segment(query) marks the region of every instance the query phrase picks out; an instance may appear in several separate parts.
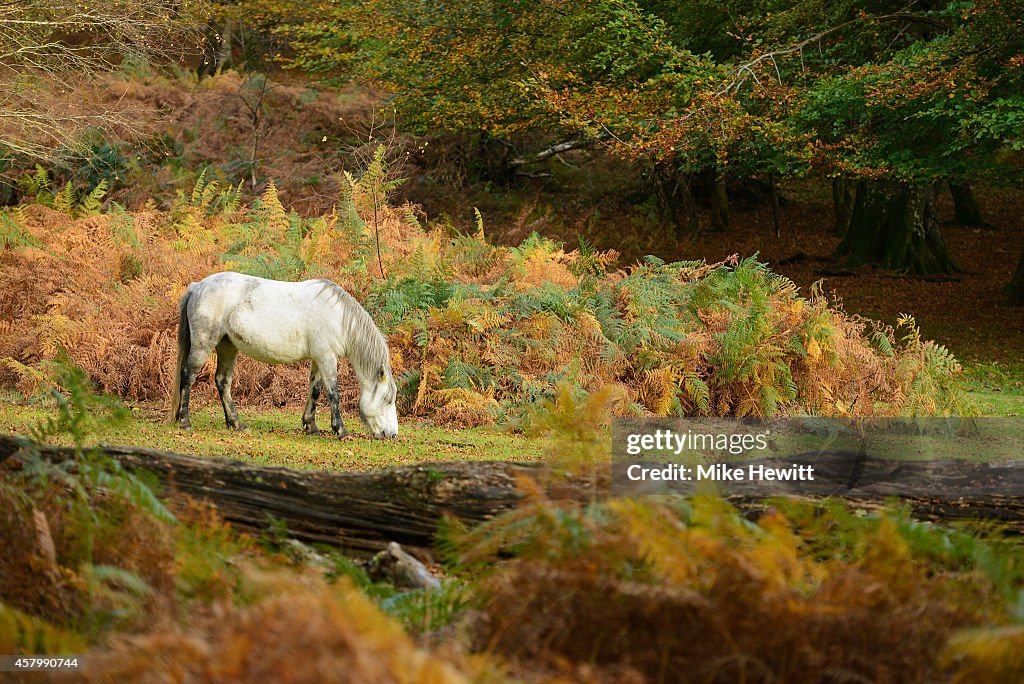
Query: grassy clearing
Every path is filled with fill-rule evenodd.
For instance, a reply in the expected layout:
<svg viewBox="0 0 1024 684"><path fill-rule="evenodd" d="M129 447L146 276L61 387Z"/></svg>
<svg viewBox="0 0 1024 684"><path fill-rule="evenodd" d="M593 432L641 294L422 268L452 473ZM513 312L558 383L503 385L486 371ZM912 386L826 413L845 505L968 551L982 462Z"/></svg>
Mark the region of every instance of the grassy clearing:
<svg viewBox="0 0 1024 684"><path fill-rule="evenodd" d="M399 437L388 441L370 439L356 418L348 417L345 422L350 435L341 441L325 432L318 437L303 434L299 428L300 416L293 410L254 410L242 411L250 430L240 433L226 429L219 405L197 406L192 414L193 431L185 432L162 421L161 407L152 403L138 403L131 406L133 419L124 425L102 425L91 439L91 443L138 445L184 453L237 458L261 464L338 471L355 471L434 461L463 460L538 460L541 455L540 444L521 435L492 428L476 428L455 431L403 419ZM0 431L28 434L34 425L52 416L53 408L46 403L18 403L10 397L0 399ZM71 445L70 437L57 437L50 441Z"/></svg>
<svg viewBox="0 0 1024 684"><path fill-rule="evenodd" d="M993 362L973 364L965 368L967 380L968 396L976 405L981 415L1006 416L1024 416L1024 363L1002 364Z"/></svg>

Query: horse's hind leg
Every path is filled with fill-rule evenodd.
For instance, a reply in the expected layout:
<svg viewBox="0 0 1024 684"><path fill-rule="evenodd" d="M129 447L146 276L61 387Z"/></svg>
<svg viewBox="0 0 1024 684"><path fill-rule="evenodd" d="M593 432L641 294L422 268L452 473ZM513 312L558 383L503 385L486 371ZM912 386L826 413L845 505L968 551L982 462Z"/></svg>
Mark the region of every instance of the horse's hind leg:
<svg viewBox="0 0 1024 684"><path fill-rule="evenodd" d="M190 391L200 369L193 369L187 359L180 371L181 375L180 382L178 411L174 418L182 430L191 430L189 414Z"/></svg>
<svg viewBox="0 0 1024 684"><path fill-rule="evenodd" d="M216 347L217 355L217 368L215 378L217 388L221 399L227 427L245 431L246 426L241 422L237 414L231 394L232 377L238 354L238 348L225 336Z"/></svg>
<svg viewBox="0 0 1024 684"><path fill-rule="evenodd" d="M310 369L310 380L307 401L304 412L302 417L303 431L310 434L319 434L319 430L316 425L315 420L315 414L316 404L321 392L321 383L317 363L313 362Z"/></svg>
<svg viewBox="0 0 1024 684"><path fill-rule="evenodd" d="M176 417L181 429L187 430L191 429L189 414L190 391L202 368L212 348L193 344L181 368L179 407Z"/></svg>

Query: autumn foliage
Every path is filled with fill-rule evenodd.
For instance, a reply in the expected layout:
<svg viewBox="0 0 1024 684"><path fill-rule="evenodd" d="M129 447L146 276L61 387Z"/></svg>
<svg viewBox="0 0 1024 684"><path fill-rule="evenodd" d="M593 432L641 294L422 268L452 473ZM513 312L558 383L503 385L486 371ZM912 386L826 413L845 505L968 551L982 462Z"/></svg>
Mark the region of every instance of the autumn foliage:
<svg viewBox="0 0 1024 684"><path fill-rule="evenodd" d="M388 205L389 181L381 151L361 179L343 178L343 192L333 213L308 220L284 211L273 182L252 206L242 207L239 191L202 175L190 193L181 192L170 211L98 210L102 190L79 194L69 185L50 189L45 171L23 181L35 188L37 201L2 214L6 247L0 254L0 383L31 394L39 376L33 369L65 348L104 391L131 400L164 400L169 394L174 366L177 303L189 283L226 268L286 280L327 276L347 288L364 304L389 336L402 413L462 424L482 424L512 416L565 381L584 394L610 384L623 387L628 398L618 410L631 415L765 415L810 412L833 416L964 411L956 380L960 367L943 347L921 340L911 319L900 320L898 330L849 315L815 291L806 299L788 279L774 274L754 259L666 264L654 258L616 271L614 252L596 252L584 242L573 252L535 234L516 248L496 247L485 240L482 218L474 235L459 235L443 227L422 228L414 207ZM309 373L300 367L271 367L244 359L236 372L234 396L244 404L300 402L304 396ZM199 380L210 393L213 360ZM356 388L344 369L342 389L351 396Z"/></svg>

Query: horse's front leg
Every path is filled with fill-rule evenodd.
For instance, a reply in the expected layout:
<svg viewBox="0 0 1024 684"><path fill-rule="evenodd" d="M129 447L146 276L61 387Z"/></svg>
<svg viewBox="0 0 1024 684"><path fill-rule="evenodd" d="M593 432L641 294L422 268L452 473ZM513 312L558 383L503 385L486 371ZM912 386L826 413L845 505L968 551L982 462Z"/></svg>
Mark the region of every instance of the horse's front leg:
<svg viewBox="0 0 1024 684"><path fill-rule="evenodd" d="M341 417L339 404L340 400L337 383L337 358L323 359L317 362L323 390L326 394L330 405L332 430L337 437L345 437L347 432Z"/></svg>
<svg viewBox="0 0 1024 684"><path fill-rule="evenodd" d="M310 369L310 377L307 401L302 418L303 431L309 434L319 434L319 430L315 422L315 414L316 404L320 396L322 384L320 380L319 372L317 364L313 362Z"/></svg>

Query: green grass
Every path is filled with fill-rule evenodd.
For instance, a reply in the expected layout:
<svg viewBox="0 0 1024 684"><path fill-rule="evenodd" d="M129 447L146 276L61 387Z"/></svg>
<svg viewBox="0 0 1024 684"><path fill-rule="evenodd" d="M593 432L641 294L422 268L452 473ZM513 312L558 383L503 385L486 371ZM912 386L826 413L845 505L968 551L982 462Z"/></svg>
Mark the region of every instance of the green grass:
<svg viewBox="0 0 1024 684"><path fill-rule="evenodd" d="M968 380L969 396L976 404L980 414L987 416L1024 416L1024 363L1019 362L1010 364L990 363L979 363L968 365L965 369Z"/></svg>
<svg viewBox="0 0 1024 684"><path fill-rule="evenodd" d="M350 435L341 441L326 433L326 417L321 412L320 423L325 432L318 436L304 435L299 428L301 416L295 409L247 409L241 413L250 430L241 433L226 429L218 402L196 403L192 415L193 430L187 433L163 421L164 408L156 404L144 403L130 405L134 419L124 426L103 426L88 443L138 445L190 454L237 458L262 464L337 471L358 471L425 462L453 460L540 460L543 442L496 428L450 429L408 420L401 421L399 438L392 440L372 440L355 418L350 416L345 422ZM1024 364L975 363L966 368L970 396L983 416L1024 416ZM14 393L0 393L0 432L29 433L33 425L52 415L53 407L41 401L23 402Z"/></svg>
<svg viewBox="0 0 1024 684"><path fill-rule="evenodd" d="M134 417L127 425L101 427L99 433L90 436L86 444L137 445L183 453L236 458L262 464L337 471L358 471L425 462L459 460L538 460L541 456L541 444L522 435L491 428L452 430L406 420L400 421L400 436L392 440L372 440L357 419L350 418L345 421L350 436L340 440L330 435L329 429L319 436L304 435L300 429L301 415L294 410L246 410L241 413L250 428L244 433L225 428L219 404L195 406L192 413L193 430L188 432L162 421L163 409L155 404L135 404L130 406ZM0 432L29 433L33 425L52 415L52 408L44 403L22 403L0 396ZM70 439L54 439L58 443L71 444ZM320 416L321 429L325 429L324 416Z"/></svg>

